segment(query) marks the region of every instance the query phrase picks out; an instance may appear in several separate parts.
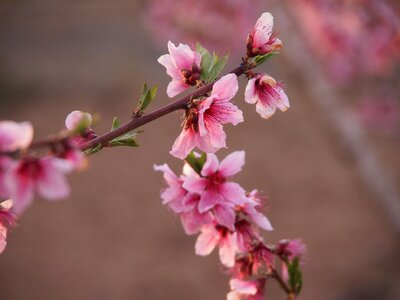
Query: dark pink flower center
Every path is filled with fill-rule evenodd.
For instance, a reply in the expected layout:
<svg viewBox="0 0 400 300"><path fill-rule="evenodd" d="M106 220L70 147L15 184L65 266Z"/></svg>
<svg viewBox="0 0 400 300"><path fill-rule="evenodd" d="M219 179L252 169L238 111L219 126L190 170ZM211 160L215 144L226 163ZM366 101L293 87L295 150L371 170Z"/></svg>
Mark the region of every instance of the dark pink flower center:
<svg viewBox="0 0 400 300"><path fill-rule="evenodd" d="M218 171L213 174L208 176L207 175L208 182L207 189L211 189L218 190L220 185L225 182L226 182L226 178L222 176L221 175Z"/></svg>
<svg viewBox="0 0 400 300"><path fill-rule="evenodd" d="M181 71L182 79L187 85L191 85L192 86L196 85L201 76L201 70L198 65L194 64L193 63L190 69L182 69Z"/></svg>
<svg viewBox="0 0 400 300"><path fill-rule="evenodd" d="M34 179L38 178L43 172L43 168L39 160L35 158L25 158L21 163L17 171L19 176L26 177L28 177Z"/></svg>

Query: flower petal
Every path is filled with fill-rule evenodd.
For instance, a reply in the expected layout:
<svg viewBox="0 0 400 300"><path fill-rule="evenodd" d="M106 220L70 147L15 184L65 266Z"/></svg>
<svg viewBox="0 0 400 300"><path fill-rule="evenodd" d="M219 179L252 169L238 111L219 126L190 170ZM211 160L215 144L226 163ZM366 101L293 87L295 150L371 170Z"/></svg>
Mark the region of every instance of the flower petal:
<svg viewBox="0 0 400 300"><path fill-rule="evenodd" d="M202 176L209 176L217 172L218 170L219 164L218 159L215 154L211 153L209 153L208 152L206 161L203 167L201 172Z"/></svg>
<svg viewBox="0 0 400 300"><path fill-rule="evenodd" d="M242 170L242 168L245 163L245 151L236 151L232 153L225 157L225 159L221 162L219 170L221 174L225 177L229 177L234 175L238 173Z"/></svg>
<svg viewBox="0 0 400 300"><path fill-rule="evenodd" d="M196 255L205 256L211 253L220 241L220 235L213 225L208 225L210 226L204 226L201 233L198 237L196 241L195 247L195 251Z"/></svg>

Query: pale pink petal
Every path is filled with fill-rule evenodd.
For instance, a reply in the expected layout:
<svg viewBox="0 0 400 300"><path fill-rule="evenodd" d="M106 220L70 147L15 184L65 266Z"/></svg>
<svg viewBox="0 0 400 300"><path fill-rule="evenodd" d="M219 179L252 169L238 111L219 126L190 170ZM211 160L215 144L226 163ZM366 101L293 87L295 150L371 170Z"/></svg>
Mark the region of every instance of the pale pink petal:
<svg viewBox="0 0 400 300"><path fill-rule="evenodd" d="M180 79L180 70L178 70L172 62L170 54L167 54L160 56L157 61L166 68L166 71L168 75L174 79Z"/></svg>
<svg viewBox="0 0 400 300"><path fill-rule="evenodd" d="M220 235L213 225L208 225L210 226L204 226L201 232L196 241L195 247L195 251L196 255L205 256L211 253L220 241Z"/></svg>
<svg viewBox="0 0 400 300"><path fill-rule="evenodd" d="M213 95L217 96L219 102L220 101L228 101L232 99L236 94L238 90L238 84L237 77L235 74L231 73L224 76L215 83L213 87L211 95L213 96Z"/></svg>
<svg viewBox="0 0 400 300"><path fill-rule="evenodd" d="M185 159L190 152L192 151L195 146L195 136L196 134L192 128L188 128L190 129L184 129L175 141L170 152L170 154L176 157L181 159Z"/></svg>
<svg viewBox="0 0 400 300"><path fill-rule="evenodd" d="M273 25L273 16L269 13L267 12L262 14L260 18L257 21L254 30L254 46L256 47L260 47L267 43L271 37Z"/></svg>
<svg viewBox="0 0 400 300"><path fill-rule="evenodd" d="M32 141L33 135L33 129L32 125L28 122L23 122L19 123L11 121L0 121L0 151L15 151L19 149L23 149L28 147Z"/></svg>
<svg viewBox="0 0 400 300"><path fill-rule="evenodd" d="M247 201L246 193L244 189L238 184L233 182L226 182L222 184L221 184L219 188L219 191L222 196L225 200L235 204L238 205L244 205Z"/></svg>
<svg viewBox="0 0 400 300"><path fill-rule="evenodd" d="M212 220L212 219L209 213L200 213L196 210L191 210L193 211L183 213L179 216L181 216L181 221L186 234L190 235L198 233L201 228L206 224L210 224Z"/></svg>
<svg viewBox="0 0 400 300"><path fill-rule="evenodd" d="M3 252L7 244L6 240L7 236L7 228L0 223L0 255Z"/></svg>
<svg viewBox="0 0 400 300"><path fill-rule="evenodd" d="M202 176L209 176L217 172L218 170L219 164L218 159L215 154L211 153L208 153L207 156L206 161L203 167L201 172Z"/></svg>
<svg viewBox="0 0 400 300"><path fill-rule="evenodd" d="M236 217L235 211L233 206L223 205L217 205L214 209L214 215L217 223L227 228L232 231L236 230L235 229L235 225L234 227L235 221L235 215Z"/></svg>
<svg viewBox="0 0 400 300"><path fill-rule="evenodd" d="M233 267L235 263L235 255L237 250L236 241L236 233L231 233L233 234L228 234L222 239L221 240L219 244L219 254L220 260L222 264L228 267Z"/></svg>
<svg viewBox="0 0 400 300"><path fill-rule="evenodd" d="M168 84L167 89L167 93L168 97L172 98L186 90L189 86L186 84L181 80L173 80Z"/></svg>
<svg viewBox="0 0 400 300"><path fill-rule="evenodd" d="M196 58L193 51L191 50L189 46L184 44L179 44L177 48L173 43L169 41L168 44L168 49L171 55L171 60L178 70L186 69L190 69L192 65L196 60Z"/></svg>
<svg viewBox="0 0 400 300"><path fill-rule="evenodd" d="M198 208L199 212L202 213L207 211L211 209L215 206L220 202L222 201L222 197L221 197L220 193L219 193L213 189L209 189L209 190L204 191L201 195Z"/></svg>
<svg viewBox="0 0 400 300"><path fill-rule="evenodd" d="M189 176L185 178L183 184L182 183L183 188L190 192L199 194L203 193L208 183L207 179L196 176Z"/></svg>
<svg viewBox="0 0 400 300"><path fill-rule="evenodd" d="M162 204L167 204L174 200L178 198L183 198L185 195L185 191L179 186L171 186L169 187L164 189L161 193L161 197L163 200ZM179 208L177 208L175 209L171 207L176 213L177 212L179 212L175 210ZM171 206L177 205L176 204L176 203L173 205L171 203Z"/></svg>
<svg viewBox="0 0 400 300"><path fill-rule="evenodd" d="M208 136L212 145L216 148L218 149L225 148L226 146L226 135L223 129L223 127L220 123L214 122L211 120L206 119L205 121L208 132Z"/></svg>
<svg viewBox="0 0 400 300"><path fill-rule="evenodd" d="M221 175L225 177L229 177L234 175L240 172L245 163L245 151L236 151L232 153L225 157L225 159L221 162L219 170Z"/></svg>
<svg viewBox="0 0 400 300"><path fill-rule="evenodd" d="M72 111L67 117L65 121L66 128L70 131L73 131L77 129L81 126L84 128L90 128L92 125L92 116L88 113L80 111Z"/></svg>
<svg viewBox="0 0 400 300"><path fill-rule="evenodd" d="M205 115L210 108L214 101L214 98L216 97L211 96L201 102L198 117L198 122L199 132L201 136L204 136L208 134L208 130L206 126L204 118L205 118Z"/></svg>
<svg viewBox="0 0 400 300"><path fill-rule="evenodd" d="M231 124L235 126L240 123L244 121L243 114L243 112L235 105L229 102L219 102L215 101L215 102L212 106L212 107L208 112L207 110L208 115L208 119L213 119L218 122L222 124Z"/></svg>
<svg viewBox="0 0 400 300"><path fill-rule="evenodd" d="M249 80L246 86L245 93L245 101L248 103L252 104L256 103L258 99L256 95L256 89L255 85L257 78L253 78Z"/></svg>
<svg viewBox="0 0 400 300"><path fill-rule="evenodd" d="M231 279L230 282L230 288L242 294L254 295L257 293L258 289L257 283L253 281L248 281L237 279Z"/></svg>
<svg viewBox="0 0 400 300"><path fill-rule="evenodd" d="M255 207L251 205L247 205L245 209L246 212L253 221L261 228L268 231L272 231L274 229L273 228L270 222L266 216L261 213L262 212L257 211Z"/></svg>
<svg viewBox="0 0 400 300"><path fill-rule="evenodd" d="M277 108L278 108L283 112L285 112L290 106L288 98L284 91L280 86L279 88L278 86L277 91L279 94L279 99L276 99L276 104Z"/></svg>
<svg viewBox="0 0 400 300"><path fill-rule="evenodd" d="M9 194L9 197L13 199L14 201L13 211L17 214L21 214L31 203L33 199L34 193L34 183L32 178L23 173L19 174L18 170L19 164L15 164L6 174L4 183Z"/></svg>
<svg viewBox="0 0 400 300"><path fill-rule="evenodd" d="M195 137L195 142L197 147L201 150L207 153L214 153L220 149L220 148L225 147L225 141L222 146L219 147L214 145L215 141L214 141L212 136L209 134L203 135L205 136L200 136L198 133Z"/></svg>
<svg viewBox="0 0 400 300"><path fill-rule="evenodd" d="M180 180L176 175L170 168L167 164L162 164L164 165L154 165L153 167L155 171L158 171L163 172L163 176L168 185L178 185L181 183Z"/></svg>
<svg viewBox="0 0 400 300"><path fill-rule="evenodd" d="M263 101L258 101L256 105L256 110L260 115L262 118L267 119L274 115L276 108L275 106L271 106L267 103L261 102Z"/></svg>

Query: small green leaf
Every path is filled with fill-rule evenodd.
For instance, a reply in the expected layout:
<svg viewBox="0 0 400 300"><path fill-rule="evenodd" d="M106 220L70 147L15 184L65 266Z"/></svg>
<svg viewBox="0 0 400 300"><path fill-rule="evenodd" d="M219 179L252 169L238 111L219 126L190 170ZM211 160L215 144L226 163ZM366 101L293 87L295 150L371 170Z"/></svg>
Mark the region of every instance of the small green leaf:
<svg viewBox="0 0 400 300"><path fill-rule="evenodd" d="M203 153L199 156L195 154L196 153L192 151L186 158L185 161L191 166L194 171L200 175L201 175L201 171L205 163L206 159L206 153Z"/></svg>
<svg viewBox="0 0 400 300"><path fill-rule="evenodd" d="M142 90L141 95L139 99L138 105L135 111L136 114L140 114L143 113L143 112L151 102L155 98L157 90L157 85L149 89L146 83L144 83Z"/></svg>
<svg viewBox="0 0 400 300"><path fill-rule="evenodd" d="M227 61L229 57L229 53L226 54L220 58L215 52L213 55L213 60L212 60L209 72L208 81L210 82L216 79L225 66Z"/></svg>
<svg viewBox="0 0 400 300"><path fill-rule="evenodd" d="M253 59L253 63L257 66L263 63L273 57L280 53L278 52L272 52L262 55L258 55Z"/></svg>
<svg viewBox="0 0 400 300"><path fill-rule="evenodd" d="M114 139L109 142L109 145L112 147L121 146L138 147L139 145L136 141L137 132L130 132L132 133L128 133Z"/></svg>
<svg viewBox="0 0 400 300"><path fill-rule="evenodd" d="M302 273L300 269L299 257L295 257L293 261L288 264L289 282L289 284L291 288L296 294L297 295L299 294L302 288Z"/></svg>
<svg viewBox="0 0 400 300"><path fill-rule="evenodd" d="M94 147L88 149L84 151L84 154L87 155L91 155L100 151L102 148L101 144L99 144Z"/></svg>
<svg viewBox="0 0 400 300"><path fill-rule="evenodd" d="M212 59L212 57L208 50L203 47L200 43L197 43L196 46L196 50L201 56L202 57L201 62L201 78L202 80L206 80L208 77L210 67Z"/></svg>
<svg viewBox="0 0 400 300"><path fill-rule="evenodd" d="M120 123L118 119L116 118L118 117L114 117L112 124L111 131L112 131L120 127Z"/></svg>

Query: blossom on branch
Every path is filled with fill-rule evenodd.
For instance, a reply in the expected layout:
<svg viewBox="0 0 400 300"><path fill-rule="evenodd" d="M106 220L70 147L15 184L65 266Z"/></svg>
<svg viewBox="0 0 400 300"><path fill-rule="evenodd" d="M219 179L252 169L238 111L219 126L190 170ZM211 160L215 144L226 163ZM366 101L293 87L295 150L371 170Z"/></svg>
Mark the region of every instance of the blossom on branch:
<svg viewBox="0 0 400 300"><path fill-rule="evenodd" d="M273 16L267 12L262 14L260 18L258 19L254 28L248 36L247 41L247 56L252 57L278 51L282 48L282 43L278 37L272 32L273 24Z"/></svg>
<svg viewBox="0 0 400 300"><path fill-rule="evenodd" d="M287 96L284 91L282 85L270 76L266 74L257 74L248 81L245 92L245 100L247 103L254 104L256 103L256 110L262 118L268 119L274 114L277 108L284 112L290 107L289 101Z"/></svg>
<svg viewBox="0 0 400 300"><path fill-rule="evenodd" d="M230 102L232 98L236 95L238 88L237 76L234 74L229 74L224 76L214 84L211 95L203 100L199 100L193 101L192 106L187 109L185 118L183 131L178 137L172 147L171 154L176 157L183 159L196 147L205 152L213 153L222 148L226 147L226 135L223 129L223 124L231 124L236 125L243 121L243 113L238 107Z"/></svg>
<svg viewBox="0 0 400 300"><path fill-rule="evenodd" d="M172 79L167 88L167 95L171 98L181 93L191 86L195 86L200 78L201 74L201 55L195 51L192 51L188 45L182 44L176 46L169 40L168 45L169 54L162 55L157 61L166 68L167 73Z"/></svg>
<svg viewBox="0 0 400 300"><path fill-rule="evenodd" d="M23 122L19 123L12 121L0 121L0 152L11 152L23 149L29 146L32 141L33 135L33 129L32 125L28 122Z"/></svg>

